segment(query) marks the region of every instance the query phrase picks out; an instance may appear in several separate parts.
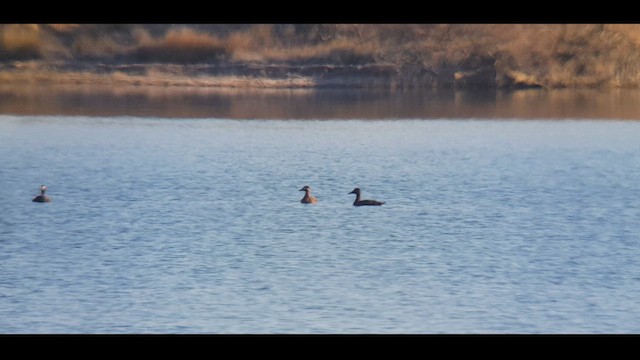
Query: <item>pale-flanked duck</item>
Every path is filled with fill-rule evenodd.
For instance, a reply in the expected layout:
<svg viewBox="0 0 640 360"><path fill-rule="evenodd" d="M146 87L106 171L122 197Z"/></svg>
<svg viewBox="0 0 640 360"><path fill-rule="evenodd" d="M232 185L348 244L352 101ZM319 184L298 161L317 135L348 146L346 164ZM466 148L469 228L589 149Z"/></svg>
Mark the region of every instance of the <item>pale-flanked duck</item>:
<svg viewBox="0 0 640 360"><path fill-rule="evenodd" d="M52 200L50 197L45 195L47 188L44 184L40 188L41 194L35 197L32 201L35 202L51 202Z"/></svg>
<svg viewBox="0 0 640 360"><path fill-rule="evenodd" d="M317 203L317 198L311 195L311 189L309 186L305 186L298 191L305 191L305 196L299 201L302 203Z"/></svg>
<svg viewBox="0 0 640 360"><path fill-rule="evenodd" d="M355 206L365 206L369 205L378 206L383 204L386 202L382 202L374 200L360 200L361 193L360 188L356 188L349 193L350 194L356 194L356 198L353 204Z"/></svg>

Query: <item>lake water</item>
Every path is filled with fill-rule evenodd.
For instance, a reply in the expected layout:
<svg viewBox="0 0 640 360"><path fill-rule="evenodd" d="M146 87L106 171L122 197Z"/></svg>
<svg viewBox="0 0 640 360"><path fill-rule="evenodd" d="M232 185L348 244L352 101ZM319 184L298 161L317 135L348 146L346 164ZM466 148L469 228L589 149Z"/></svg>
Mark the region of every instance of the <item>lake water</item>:
<svg viewBox="0 0 640 360"><path fill-rule="evenodd" d="M531 115L532 119L456 119L344 120L340 116L301 120L238 120L210 117L191 118L164 116L41 115L38 111L0 116L0 333L546 333L640 333L640 140L640 122L613 120L555 120ZM353 207L351 189L361 186L364 198L386 201L382 207ZM303 185L310 185L320 202L313 205L300 204ZM46 184L53 203L31 203L41 184Z"/></svg>

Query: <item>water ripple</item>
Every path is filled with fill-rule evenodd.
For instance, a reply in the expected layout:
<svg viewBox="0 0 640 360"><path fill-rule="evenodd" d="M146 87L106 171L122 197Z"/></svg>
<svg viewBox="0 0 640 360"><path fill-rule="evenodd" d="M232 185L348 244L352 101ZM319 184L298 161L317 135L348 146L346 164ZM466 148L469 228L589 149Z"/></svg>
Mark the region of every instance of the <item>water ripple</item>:
<svg viewBox="0 0 640 360"><path fill-rule="evenodd" d="M169 120L126 118L40 118L29 122L20 117L3 117L0 123L0 167L3 171L0 215L0 331L7 333L600 333L631 333L640 331L635 301L640 293L637 265L640 207L632 200L640 197L636 183L640 175L639 124L631 122L544 122L394 121L390 122ZM361 186L364 197L387 201L382 207L353 207L350 189ZM38 207L29 200L41 182L47 184L55 202ZM310 184L320 201L313 205L299 204L301 186ZM367 135L363 140L352 141L355 133Z"/></svg>

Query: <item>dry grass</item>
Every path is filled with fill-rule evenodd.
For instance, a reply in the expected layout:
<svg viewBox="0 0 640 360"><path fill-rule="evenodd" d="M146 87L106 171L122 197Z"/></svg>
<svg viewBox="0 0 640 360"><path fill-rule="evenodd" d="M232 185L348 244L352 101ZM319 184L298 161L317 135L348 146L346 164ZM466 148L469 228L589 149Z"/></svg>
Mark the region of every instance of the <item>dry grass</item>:
<svg viewBox="0 0 640 360"><path fill-rule="evenodd" d="M75 31L81 25L77 24L47 24L44 26L47 26L53 30L54 31L60 33L69 33Z"/></svg>
<svg viewBox="0 0 640 360"><path fill-rule="evenodd" d="M84 58L88 57L89 58L103 59L112 57L122 53L123 51L123 46L117 43L114 39L107 37L101 37L95 38L91 36L82 34L75 39L72 45L72 51L77 57Z"/></svg>
<svg viewBox="0 0 640 360"><path fill-rule="evenodd" d="M135 63L194 64L239 63L309 65L390 65L398 67L398 78L406 83L419 84L423 81L461 83L472 77L481 75L497 84L541 85L547 87L565 87L640 86L640 24L329 24L177 25L150 25L118 24L114 25L68 24L35 25L23 24L0 24L0 64L14 61L35 60L47 62L80 60L108 63Z"/></svg>
<svg viewBox="0 0 640 360"><path fill-rule="evenodd" d="M311 42L303 42L299 40L294 27L290 25L284 27L280 32L280 36L275 35L273 25L255 25L247 30L233 33L225 39L226 48L234 61L285 62L312 62L326 64L344 64L368 62L374 61L372 55L377 51L374 43L364 44L356 39L343 37Z"/></svg>
<svg viewBox="0 0 640 360"><path fill-rule="evenodd" d="M184 28L172 29L167 32L164 37L158 39L149 35L142 30L138 30L137 36L138 42L133 48L132 53L133 57L143 61L148 61L184 63L213 62L223 59L227 54L224 43L217 37L213 35L198 32L185 26Z"/></svg>
<svg viewBox="0 0 640 360"><path fill-rule="evenodd" d="M41 32L38 25L20 24L8 24L1 27L0 32L0 45L5 56L11 58L26 58L39 56L41 54L42 40Z"/></svg>
<svg viewBox="0 0 640 360"><path fill-rule="evenodd" d="M231 76L200 76L196 77L157 70L148 71L146 75L136 75L118 71L106 74L75 71L59 72L40 68L35 64L26 64L17 71L0 71L0 83L5 84L19 83L24 84L37 84L41 83L56 84L101 85L129 85L163 87L200 87L223 88L311 88L317 85L315 81L308 77L294 76L276 79L265 77Z"/></svg>

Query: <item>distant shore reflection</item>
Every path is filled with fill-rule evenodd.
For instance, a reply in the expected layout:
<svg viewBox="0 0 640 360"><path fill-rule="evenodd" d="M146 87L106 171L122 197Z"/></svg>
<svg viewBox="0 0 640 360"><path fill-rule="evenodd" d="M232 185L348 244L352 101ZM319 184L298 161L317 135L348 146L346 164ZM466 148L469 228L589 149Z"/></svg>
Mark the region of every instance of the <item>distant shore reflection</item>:
<svg viewBox="0 0 640 360"><path fill-rule="evenodd" d="M138 116L145 117L256 119L440 119L444 118L483 119L640 119L640 90L615 89L611 90L520 90L511 92L490 90L463 91L445 90L379 91L348 89L224 89L217 88L64 85L0 85L0 114L29 115Z"/></svg>

